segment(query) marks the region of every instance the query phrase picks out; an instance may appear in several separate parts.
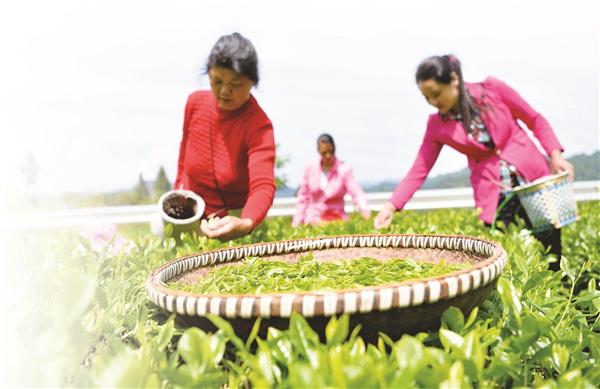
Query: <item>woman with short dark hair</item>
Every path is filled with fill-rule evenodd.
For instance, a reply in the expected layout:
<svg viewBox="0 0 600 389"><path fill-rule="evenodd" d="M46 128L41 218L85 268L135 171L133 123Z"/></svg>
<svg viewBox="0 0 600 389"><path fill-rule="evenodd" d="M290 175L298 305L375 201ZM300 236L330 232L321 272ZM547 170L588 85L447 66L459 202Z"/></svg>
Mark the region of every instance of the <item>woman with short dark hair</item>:
<svg viewBox="0 0 600 389"><path fill-rule="evenodd" d="M202 197L206 204L205 215L217 214L210 224L205 218L201 223L201 231L208 237L226 241L247 235L264 219L273 201L275 190L274 172L275 148L272 123L249 91L259 83L258 59L255 49L250 41L238 33L220 37L211 51L206 67L212 89L193 92L189 97L186 105L182 138L179 155L178 172L173 188L191 190ZM243 208L240 217L229 215L227 210L234 210Z"/></svg>
<svg viewBox="0 0 600 389"><path fill-rule="evenodd" d="M401 210L426 178L444 145L448 145L467 156L476 208L483 208L478 217L488 225L492 224L499 205L509 194L513 186L532 181L555 172L569 171L573 181L573 166L562 157L563 148L546 119L529 105L514 89L492 76L480 83L464 83L459 59L451 55L427 57L419 66L416 73L416 82L427 102L438 109L438 113L430 115L424 139L415 161L409 172L398 185L382 211L375 218L374 227L379 228L390 225L394 212ZM513 223L517 213L529 222L526 214L520 208L519 199L515 196L503 209L498 219L506 224ZM560 229L554 229L549 236L537 235L538 239L560 259L561 251ZM550 165L526 133L517 123L518 118L531 130L550 158ZM555 270L559 269L556 261L550 266Z"/></svg>

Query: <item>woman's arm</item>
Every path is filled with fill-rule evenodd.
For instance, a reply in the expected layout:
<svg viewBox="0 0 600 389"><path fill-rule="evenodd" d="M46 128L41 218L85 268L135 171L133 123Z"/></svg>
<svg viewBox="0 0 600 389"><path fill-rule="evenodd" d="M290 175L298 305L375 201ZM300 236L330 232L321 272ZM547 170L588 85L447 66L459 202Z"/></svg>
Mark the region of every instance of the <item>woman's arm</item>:
<svg viewBox="0 0 600 389"><path fill-rule="evenodd" d="M574 169L573 165L562 157L562 151L557 149L550 154L551 160L550 166L553 173L560 173L564 171L569 171L569 176L571 183L574 182Z"/></svg>
<svg viewBox="0 0 600 389"><path fill-rule="evenodd" d="M541 114L535 110L512 88L505 83L493 77L488 77L486 84L488 88L497 92L497 93L515 118L520 120L531 130L549 156L555 150L564 150L547 120Z"/></svg>
<svg viewBox="0 0 600 389"><path fill-rule="evenodd" d="M570 171L571 181L574 177L573 166L562 157L563 148L549 123L540 113L535 110L512 88L502 81L490 76L486 81L489 88L496 91L511 112L514 117L522 121L531 130L546 152L551 158L551 168L554 173L558 173L566 170Z"/></svg>
<svg viewBox="0 0 600 389"><path fill-rule="evenodd" d="M414 194L423 184L438 157L443 145L437 141L429 131L427 131L421 146L410 170L394 190L389 202L393 204L397 210L401 210Z"/></svg>
<svg viewBox="0 0 600 389"><path fill-rule="evenodd" d="M407 174L397 186L394 191L391 197L376 217L374 223L374 228L388 227L391 223L392 218L395 211L401 210L414 194L422 185L438 157L443 145L436 140L430 126L433 115L430 118L425 136L416 158L411 168Z"/></svg>
<svg viewBox="0 0 600 389"><path fill-rule="evenodd" d="M366 194L356 179L352 167L348 166L348 170L345 176L345 180L344 184L347 192L352 198L354 202L358 208L363 218L368 219L371 217L371 212Z"/></svg>
<svg viewBox="0 0 600 389"><path fill-rule="evenodd" d="M182 184L182 179L184 172L184 168L186 145L188 136L190 119L193 112L191 98L192 100L192 94L188 98L185 109L182 140L180 145L180 149L178 163L178 170L176 178L174 184L173 189L179 189Z"/></svg>
<svg viewBox="0 0 600 389"><path fill-rule="evenodd" d="M248 199L244 205L241 217L243 219L252 219L254 228L259 225L265 218L269 209L272 204L276 188L274 170L276 151L272 124L268 120L261 127L247 135L248 155L249 187L249 192Z"/></svg>
<svg viewBox="0 0 600 389"><path fill-rule="evenodd" d="M310 167L306 165L304 170L299 189L297 193L297 201L295 207L295 211L292 222L292 227L295 227L299 224L305 224L305 213L308 206L309 198L309 189L308 185Z"/></svg>
<svg viewBox="0 0 600 389"><path fill-rule="evenodd" d="M226 242L249 234L253 230L254 226L253 221L247 218L239 218L229 215L222 218L216 217L213 220L209 221L202 219L200 227L202 232L208 237L220 240L222 242Z"/></svg>
<svg viewBox="0 0 600 389"><path fill-rule="evenodd" d="M204 219L201 223L201 230L207 237L217 239L223 242L239 238L249 234L265 217L273 201L275 190L274 174L275 146L271 122L267 120L261 127L247 134L249 182L249 194L240 218L232 216L226 216L222 218L216 217L210 224Z"/></svg>

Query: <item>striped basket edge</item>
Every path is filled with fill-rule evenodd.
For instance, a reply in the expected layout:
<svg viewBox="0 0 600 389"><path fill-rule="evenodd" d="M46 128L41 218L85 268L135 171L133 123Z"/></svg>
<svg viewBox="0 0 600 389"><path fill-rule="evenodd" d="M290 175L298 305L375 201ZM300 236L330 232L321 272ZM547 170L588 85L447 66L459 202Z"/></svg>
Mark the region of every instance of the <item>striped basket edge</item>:
<svg viewBox="0 0 600 389"><path fill-rule="evenodd" d="M153 271L147 279L146 286L149 298L159 307L170 312L191 316L203 316L211 314L229 318L279 317L288 318L294 310L306 317L329 316L345 313L364 313L409 307L451 298L477 289L492 282L499 277L507 263L507 255L500 244L483 238L447 235L354 235L346 236L312 238L265 243L218 249L184 256L163 264ZM469 251L489 257L470 268L427 279L415 280L358 289L327 292L280 293L247 295L201 295L175 291L160 285L173 277L188 270L220 263L240 260L246 257L263 256L332 248L349 248L353 247L404 248L430 248Z"/></svg>

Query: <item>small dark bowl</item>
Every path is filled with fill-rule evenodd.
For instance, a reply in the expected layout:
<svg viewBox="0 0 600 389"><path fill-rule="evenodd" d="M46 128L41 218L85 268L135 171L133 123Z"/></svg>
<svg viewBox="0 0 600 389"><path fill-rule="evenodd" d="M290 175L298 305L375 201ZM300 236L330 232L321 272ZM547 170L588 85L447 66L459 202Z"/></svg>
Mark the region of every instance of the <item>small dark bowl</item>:
<svg viewBox="0 0 600 389"><path fill-rule="evenodd" d="M239 337L247 338L257 317L263 317L258 335L265 338L269 327L287 329L292 311L302 314L314 330L324 339L325 327L332 315L350 314L351 329L362 324L360 335L367 341L376 342L380 331L396 341L401 335L439 329L441 315L450 306L458 307L466 316L475 307L481 304L495 285L507 262L506 253L499 243L478 237L443 235L386 235L382 234L324 237L264 243L219 249L185 256L169 261L153 271L147 281L147 291L152 301L165 311L177 313L181 321L208 331L217 330L205 316L208 313L220 316L231 323ZM448 263L472 262L474 267L431 278L346 290L304 292L300 293L271 293L247 295L206 295L178 292L165 287L161 283L180 281L193 285L214 268L236 264L246 257L261 257L268 260L278 259L291 263L296 262L301 254L305 255L312 251L314 260L326 262L336 259L352 259L371 257L383 262L393 258L411 258L415 260L436 263L442 258Z"/></svg>

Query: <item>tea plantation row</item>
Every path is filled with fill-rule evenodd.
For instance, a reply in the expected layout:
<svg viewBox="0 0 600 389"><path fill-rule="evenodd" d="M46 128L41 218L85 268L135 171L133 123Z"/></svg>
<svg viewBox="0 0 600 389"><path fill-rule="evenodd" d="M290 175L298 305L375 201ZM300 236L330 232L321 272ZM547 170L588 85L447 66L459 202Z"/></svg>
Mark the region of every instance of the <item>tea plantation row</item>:
<svg viewBox="0 0 600 389"><path fill-rule="evenodd" d="M219 242L185 236L182 247L175 247L175 240L153 238L145 228L128 229L121 232L133 241L132 246L115 247L115 243L97 252L90 243L70 230L5 234L6 254L3 263L2 385L13 387L51 386L56 387L293 387L471 387L486 388L509 387L600 387L600 292L596 284L600 274L600 202L579 203L582 220L563 229L564 256L561 273L548 272L541 245L527 231L512 225L505 234L497 231L492 235L471 210L442 210L431 212L403 212L396 215L392 227L380 233L430 233L481 236L500 242L509 254L509 262L497 286L481 307L466 318L456 308L447 310L441 320L439 331L392 339L382 333L377 345L367 344L360 338L360 330L349 331L346 315L329 322L326 343L322 343L301 316L293 316L288 331L271 330L266 339L240 340L226 322L212 318L220 330L213 334L181 326L174 316L168 316L147 299L144 282L153 268L177 256L224 246ZM289 219L267 220L251 236L235 241L235 245L318 236L376 233L371 223L353 214L349 223L335 222L323 227L291 227Z"/></svg>

